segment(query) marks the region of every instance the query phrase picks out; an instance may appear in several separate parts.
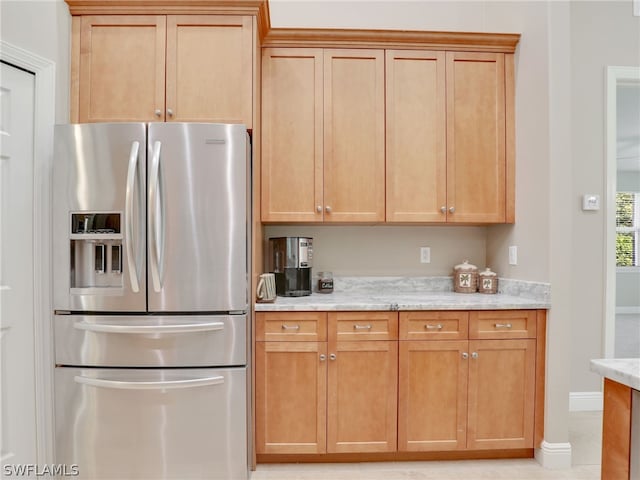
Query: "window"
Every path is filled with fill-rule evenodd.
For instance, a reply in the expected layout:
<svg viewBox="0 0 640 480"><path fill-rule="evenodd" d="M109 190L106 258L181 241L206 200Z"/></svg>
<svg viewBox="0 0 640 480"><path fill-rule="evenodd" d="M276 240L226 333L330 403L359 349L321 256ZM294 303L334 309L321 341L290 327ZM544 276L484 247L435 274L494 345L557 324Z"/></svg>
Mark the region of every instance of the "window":
<svg viewBox="0 0 640 480"><path fill-rule="evenodd" d="M616 192L616 266L621 267L628 267L639 266L640 232L640 193L622 192Z"/></svg>

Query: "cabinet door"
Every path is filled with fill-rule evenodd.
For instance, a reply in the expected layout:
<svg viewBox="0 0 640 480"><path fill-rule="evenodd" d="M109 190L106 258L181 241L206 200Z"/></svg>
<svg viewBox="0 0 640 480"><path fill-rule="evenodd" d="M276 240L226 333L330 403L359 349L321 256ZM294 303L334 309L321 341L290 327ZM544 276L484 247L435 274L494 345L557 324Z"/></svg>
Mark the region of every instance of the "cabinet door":
<svg viewBox="0 0 640 480"><path fill-rule="evenodd" d="M504 53L446 52L447 100L447 220L451 222L505 222L506 209L505 100L505 76Z"/></svg>
<svg viewBox="0 0 640 480"><path fill-rule="evenodd" d="M325 342L256 342L256 450L257 454L270 453L288 453L295 454L326 453L326 407L327 367Z"/></svg>
<svg viewBox="0 0 640 480"><path fill-rule="evenodd" d="M535 365L535 339L526 340L469 340L470 357L469 362L469 394L467 444L469 449L533 448L534 412Z"/></svg>
<svg viewBox="0 0 640 480"><path fill-rule="evenodd" d="M166 21L165 16L139 16L83 16L81 20L80 33L79 100L79 122L155 121L163 119L165 88L165 55Z"/></svg>
<svg viewBox="0 0 640 480"><path fill-rule="evenodd" d="M398 425L398 451L436 451L466 449L467 395L468 343L465 339L458 341L401 341L399 357L399 402Z"/></svg>
<svg viewBox="0 0 640 480"><path fill-rule="evenodd" d="M327 453L358 452L387 452L396 450L397 426L397 341L354 341L352 342L338 342L330 350L327 407L328 414L327 431ZM335 358L330 355L335 353Z"/></svg>
<svg viewBox="0 0 640 480"><path fill-rule="evenodd" d="M324 50L324 178L325 222L378 222L385 220L385 149L384 126L385 122L384 105L384 52L380 50Z"/></svg>
<svg viewBox="0 0 640 480"><path fill-rule="evenodd" d="M445 101L445 52L386 50L386 222L444 222L446 218L446 124Z"/></svg>
<svg viewBox="0 0 640 480"><path fill-rule="evenodd" d="M203 15L167 16L167 45L166 60L167 64L166 121L236 123L246 124L247 128L252 128L252 21L250 16Z"/></svg>
<svg viewBox="0 0 640 480"><path fill-rule="evenodd" d="M323 108L323 79L322 74L323 58L322 49L287 49L276 48L262 50L262 196L261 221L319 222L323 220L323 132L322 128Z"/></svg>

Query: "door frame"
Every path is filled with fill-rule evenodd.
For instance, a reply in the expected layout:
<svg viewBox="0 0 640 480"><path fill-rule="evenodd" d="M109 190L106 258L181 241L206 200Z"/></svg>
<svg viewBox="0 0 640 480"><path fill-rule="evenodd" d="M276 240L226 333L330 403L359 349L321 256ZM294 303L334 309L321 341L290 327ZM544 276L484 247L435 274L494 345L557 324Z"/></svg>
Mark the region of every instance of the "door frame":
<svg viewBox="0 0 640 480"><path fill-rule="evenodd" d="M603 338L603 353L605 358L613 358L615 353L616 286L616 268L615 259L616 237L615 231L616 221L616 204L615 199L617 188L617 113L616 102L618 85L631 82L640 84L640 67L607 66L605 73L605 92L606 106L605 129L606 154L605 175L605 244L604 258L606 279L605 284L605 304Z"/></svg>
<svg viewBox="0 0 640 480"><path fill-rule="evenodd" d="M53 374L54 364L52 331L51 274L51 248L50 244L51 230L51 179L53 143L53 126L55 122L55 63L0 39L0 60L33 73L35 77L34 100L34 181L33 241L34 321L36 416L36 448L38 464L53 464Z"/></svg>

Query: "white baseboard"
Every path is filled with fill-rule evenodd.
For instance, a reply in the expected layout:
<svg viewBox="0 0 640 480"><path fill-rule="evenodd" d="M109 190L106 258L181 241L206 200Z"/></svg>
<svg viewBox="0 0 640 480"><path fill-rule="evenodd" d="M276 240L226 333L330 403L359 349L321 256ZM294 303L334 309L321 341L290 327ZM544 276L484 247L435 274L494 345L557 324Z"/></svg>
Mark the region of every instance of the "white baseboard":
<svg viewBox="0 0 640 480"><path fill-rule="evenodd" d="M628 306L624 307L620 306L616 306L616 307L615 311L616 315L635 315L640 314L640 306Z"/></svg>
<svg viewBox="0 0 640 480"><path fill-rule="evenodd" d="M570 392L570 404L569 408L571 412L588 411L601 411L603 408L603 396L602 392Z"/></svg>
<svg viewBox="0 0 640 480"><path fill-rule="evenodd" d="M550 443L543 440L540 449L535 449L535 458L539 464L545 468L554 470L559 469L567 469L572 467L572 458L571 443Z"/></svg>

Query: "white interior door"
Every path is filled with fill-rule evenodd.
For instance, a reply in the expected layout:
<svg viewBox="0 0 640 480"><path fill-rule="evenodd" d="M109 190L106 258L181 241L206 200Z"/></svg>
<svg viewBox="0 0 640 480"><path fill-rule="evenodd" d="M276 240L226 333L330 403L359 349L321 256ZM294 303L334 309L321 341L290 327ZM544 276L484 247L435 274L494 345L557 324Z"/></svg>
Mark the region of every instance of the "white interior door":
<svg viewBox="0 0 640 480"><path fill-rule="evenodd" d="M3 62L0 66L0 421L0 456L3 474L7 464L36 464L36 408L34 332L34 290L33 239L34 193L33 189L34 159L34 99L35 75L7 64Z"/></svg>

